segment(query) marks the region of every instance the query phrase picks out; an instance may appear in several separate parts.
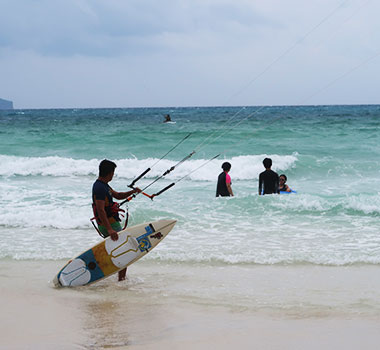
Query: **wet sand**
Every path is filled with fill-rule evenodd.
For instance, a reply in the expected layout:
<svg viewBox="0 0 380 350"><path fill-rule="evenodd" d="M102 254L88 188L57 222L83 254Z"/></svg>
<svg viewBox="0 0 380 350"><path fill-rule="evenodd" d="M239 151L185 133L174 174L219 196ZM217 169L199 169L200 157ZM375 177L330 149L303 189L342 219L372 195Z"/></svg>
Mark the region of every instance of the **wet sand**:
<svg viewBox="0 0 380 350"><path fill-rule="evenodd" d="M127 281L117 284L115 275L88 287L72 289L55 289L50 282L65 261L24 261L2 260L0 264L0 304L2 312L0 317L1 349L212 349L229 349L237 347L243 349L376 349L380 341L380 272L377 266L326 267L316 266L215 266L162 264L150 262L139 262L130 267Z"/></svg>

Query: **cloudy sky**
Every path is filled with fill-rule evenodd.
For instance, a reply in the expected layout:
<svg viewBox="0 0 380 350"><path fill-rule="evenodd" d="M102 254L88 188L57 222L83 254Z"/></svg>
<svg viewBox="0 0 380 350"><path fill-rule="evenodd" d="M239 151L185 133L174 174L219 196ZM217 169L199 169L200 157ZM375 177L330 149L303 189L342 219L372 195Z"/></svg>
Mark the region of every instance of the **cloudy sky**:
<svg viewBox="0 0 380 350"><path fill-rule="evenodd" d="M329 104L361 104L380 103L380 1L376 0L110 0L0 0L0 97L14 101L15 108L48 108L190 106Z"/></svg>

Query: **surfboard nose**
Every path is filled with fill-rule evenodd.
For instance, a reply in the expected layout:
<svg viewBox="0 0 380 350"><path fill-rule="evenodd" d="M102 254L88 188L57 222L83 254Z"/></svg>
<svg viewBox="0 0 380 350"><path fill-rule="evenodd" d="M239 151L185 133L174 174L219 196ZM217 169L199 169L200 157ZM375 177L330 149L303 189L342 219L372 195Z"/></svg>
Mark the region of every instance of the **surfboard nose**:
<svg viewBox="0 0 380 350"><path fill-rule="evenodd" d="M155 231L167 230L168 233L172 228L173 228L177 221L178 220L170 219L164 219L156 222L154 226Z"/></svg>

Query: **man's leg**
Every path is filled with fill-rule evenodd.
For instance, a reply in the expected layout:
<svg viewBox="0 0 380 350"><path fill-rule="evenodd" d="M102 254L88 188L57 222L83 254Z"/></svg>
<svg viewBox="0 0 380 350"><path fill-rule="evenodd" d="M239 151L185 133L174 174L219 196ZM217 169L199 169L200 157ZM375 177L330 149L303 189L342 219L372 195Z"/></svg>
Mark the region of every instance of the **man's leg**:
<svg viewBox="0 0 380 350"><path fill-rule="evenodd" d="M126 276L127 268L125 268L121 270L118 273L118 281L122 281L125 280Z"/></svg>

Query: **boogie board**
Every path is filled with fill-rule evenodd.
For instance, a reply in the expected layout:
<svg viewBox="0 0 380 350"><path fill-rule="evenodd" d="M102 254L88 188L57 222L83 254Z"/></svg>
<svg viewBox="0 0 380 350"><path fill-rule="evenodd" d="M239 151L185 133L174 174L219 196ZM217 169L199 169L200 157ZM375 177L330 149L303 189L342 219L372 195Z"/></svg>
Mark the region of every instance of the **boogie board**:
<svg viewBox="0 0 380 350"><path fill-rule="evenodd" d="M117 241L114 241L109 237L71 260L58 272L53 281L56 287L71 287L88 285L109 276L130 265L141 258L162 241L175 225L176 220L161 220L129 227L117 233L119 237Z"/></svg>

